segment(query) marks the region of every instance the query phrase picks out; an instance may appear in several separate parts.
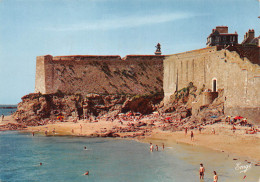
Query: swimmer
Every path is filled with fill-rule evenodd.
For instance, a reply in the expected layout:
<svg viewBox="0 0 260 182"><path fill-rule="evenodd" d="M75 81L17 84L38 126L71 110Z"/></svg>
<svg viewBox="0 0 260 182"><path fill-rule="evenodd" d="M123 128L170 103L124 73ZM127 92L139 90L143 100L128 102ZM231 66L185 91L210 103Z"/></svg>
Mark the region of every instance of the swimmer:
<svg viewBox="0 0 260 182"><path fill-rule="evenodd" d="M84 150L88 150L86 146L85 145Z"/></svg>
<svg viewBox="0 0 260 182"><path fill-rule="evenodd" d="M89 171L87 171L82 175L89 175Z"/></svg>
<svg viewBox="0 0 260 182"><path fill-rule="evenodd" d="M42 166L42 163L38 164L41 166Z"/></svg>

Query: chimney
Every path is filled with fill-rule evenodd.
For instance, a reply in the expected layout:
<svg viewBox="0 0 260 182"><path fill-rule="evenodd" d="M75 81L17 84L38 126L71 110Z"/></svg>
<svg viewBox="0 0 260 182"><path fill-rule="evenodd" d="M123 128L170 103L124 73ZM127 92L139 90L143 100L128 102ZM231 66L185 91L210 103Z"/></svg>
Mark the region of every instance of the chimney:
<svg viewBox="0 0 260 182"><path fill-rule="evenodd" d="M255 34L254 29L251 30L250 28L248 32L246 32L246 34L244 36L244 41L242 42L246 43L250 43L254 38Z"/></svg>
<svg viewBox="0 0 260 182"><path fill-rule="evenodd" d="M219 33L228 33L228 27L226 26L217 26L216 29Z"/></svg>
<svg viewBox="0 0 260 182"><path fill-rule="evenodd" d="M248 38L251 40L253 40L255 36L255 34L254 29L250 30L249 28L248 34Z"/></svg>

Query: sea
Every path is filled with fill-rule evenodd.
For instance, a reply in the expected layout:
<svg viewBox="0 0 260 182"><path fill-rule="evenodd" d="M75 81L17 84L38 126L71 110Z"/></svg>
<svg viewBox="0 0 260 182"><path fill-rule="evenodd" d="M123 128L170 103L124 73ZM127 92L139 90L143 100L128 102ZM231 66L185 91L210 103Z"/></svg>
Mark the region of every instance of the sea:
<svg viewBox="0 0 260 182"><path fill-rule="evenodd" d="M4 114L3 115L5 116L10 115L16 111L17 109L17 105L1 105L0 103L0 115Z"/></svg>
<svg viewBox="0 0 260 182"><path fill-rule="evenodd" d="M0 131L0 182L65 182L79 182L83 181L96 182L198 182L213 182L213 171L216 171L219 177L219 182L235 182L239 181L248 182L256 182L260 181L259 174L260 166L255 166L252 164L248 163L248 159L230 155L224 152L212 150L207 148L178 143L174 143L170 146L166 146L164 150L159 145L159 151L149 152L149 144L130 140L107 138L96 138L65 136L45 136L38 134L32 136L32 134L18 131ZM204 180L199 181L199 171L200 163L204 164L206 170ZM17 109L0 109L0 114L9 115ZM82 175L89 170L89 175Z"/></svg>
<svg viewBox="0 0 260 182"><path fill-rule="evenodd" d="M235 182L239 181L256 182L259 180L259 167L252 165L245 172L245 167L241 168L241 166L250 165L243 159L233 160L234 156L231 156L225 153L216 151L201 147L176 143L171 146L167 146L163 151L159 146L159 151L149 152L149 144L145 143L141 143L133 140L129 140L106 138L95 138L64 136L52 136L48 137L41 135L35 135L33 136L29 133L23 133L16 131L0 131L0 182L10 182L23 181L28 182L32 181L53 182L79 182L83 181L96 182L194 182L199 181L199 164L203 163L206 169L204 182L213 182L213 170L218 173L220 182ZM89 176L82 175L89 170ZM88 148L85 151L84 147Z"/></svg>

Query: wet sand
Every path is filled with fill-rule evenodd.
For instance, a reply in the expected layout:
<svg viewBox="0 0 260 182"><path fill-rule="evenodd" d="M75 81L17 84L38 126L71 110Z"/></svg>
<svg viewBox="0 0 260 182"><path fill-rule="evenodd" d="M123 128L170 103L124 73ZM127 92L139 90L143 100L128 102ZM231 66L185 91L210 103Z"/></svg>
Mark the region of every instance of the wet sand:
<svg viewBox="0 0 260 182"><path fill-rule="evenodd" d="M206 147L211 149L216 150L230 154L232 154L235 156L245 157L255 161L260 161L260 137L259 133L252 135L247 134L243 134L237 131L234 135L228 125L223 126L220 124L215 124L208 127L204 130L200 134L198 130L193 130L194 134L194 141L191 141L190 132L189 130L187 137L184 131L172 132L165 132L154 130L151 136L147 136L141 141L148 142L152 142L159 145L165 144L165 146L171 146L177 142ZM216 129L216 134L211 134L211 129L214 125L215 131Z"/></svg>

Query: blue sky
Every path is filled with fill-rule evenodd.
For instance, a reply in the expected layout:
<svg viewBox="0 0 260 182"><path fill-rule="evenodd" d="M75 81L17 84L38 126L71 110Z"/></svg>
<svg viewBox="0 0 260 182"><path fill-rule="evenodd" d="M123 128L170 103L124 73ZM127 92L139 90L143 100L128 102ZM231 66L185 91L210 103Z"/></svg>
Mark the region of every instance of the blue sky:
<svg viewBox="0 0 260 182"><path fill-rule="evenodd" d="M236 30L239 35L239 40L241 43L244 33L250 29L254 28L258 37L260 19L256 18L260 15L259 0L0 0L0 90L0 104L17 104L22 96L34 92L35 80L35 76L36 56L49 54L54 55L72 55L76 54L87 55L120 55L123 57L129 54L153 54L155 50L155 46L159 41L162 46L162 50L163 54L172 54L205 47L206 38L214 27L221 25L229 26L229 32L234 33Z"/></svg>

